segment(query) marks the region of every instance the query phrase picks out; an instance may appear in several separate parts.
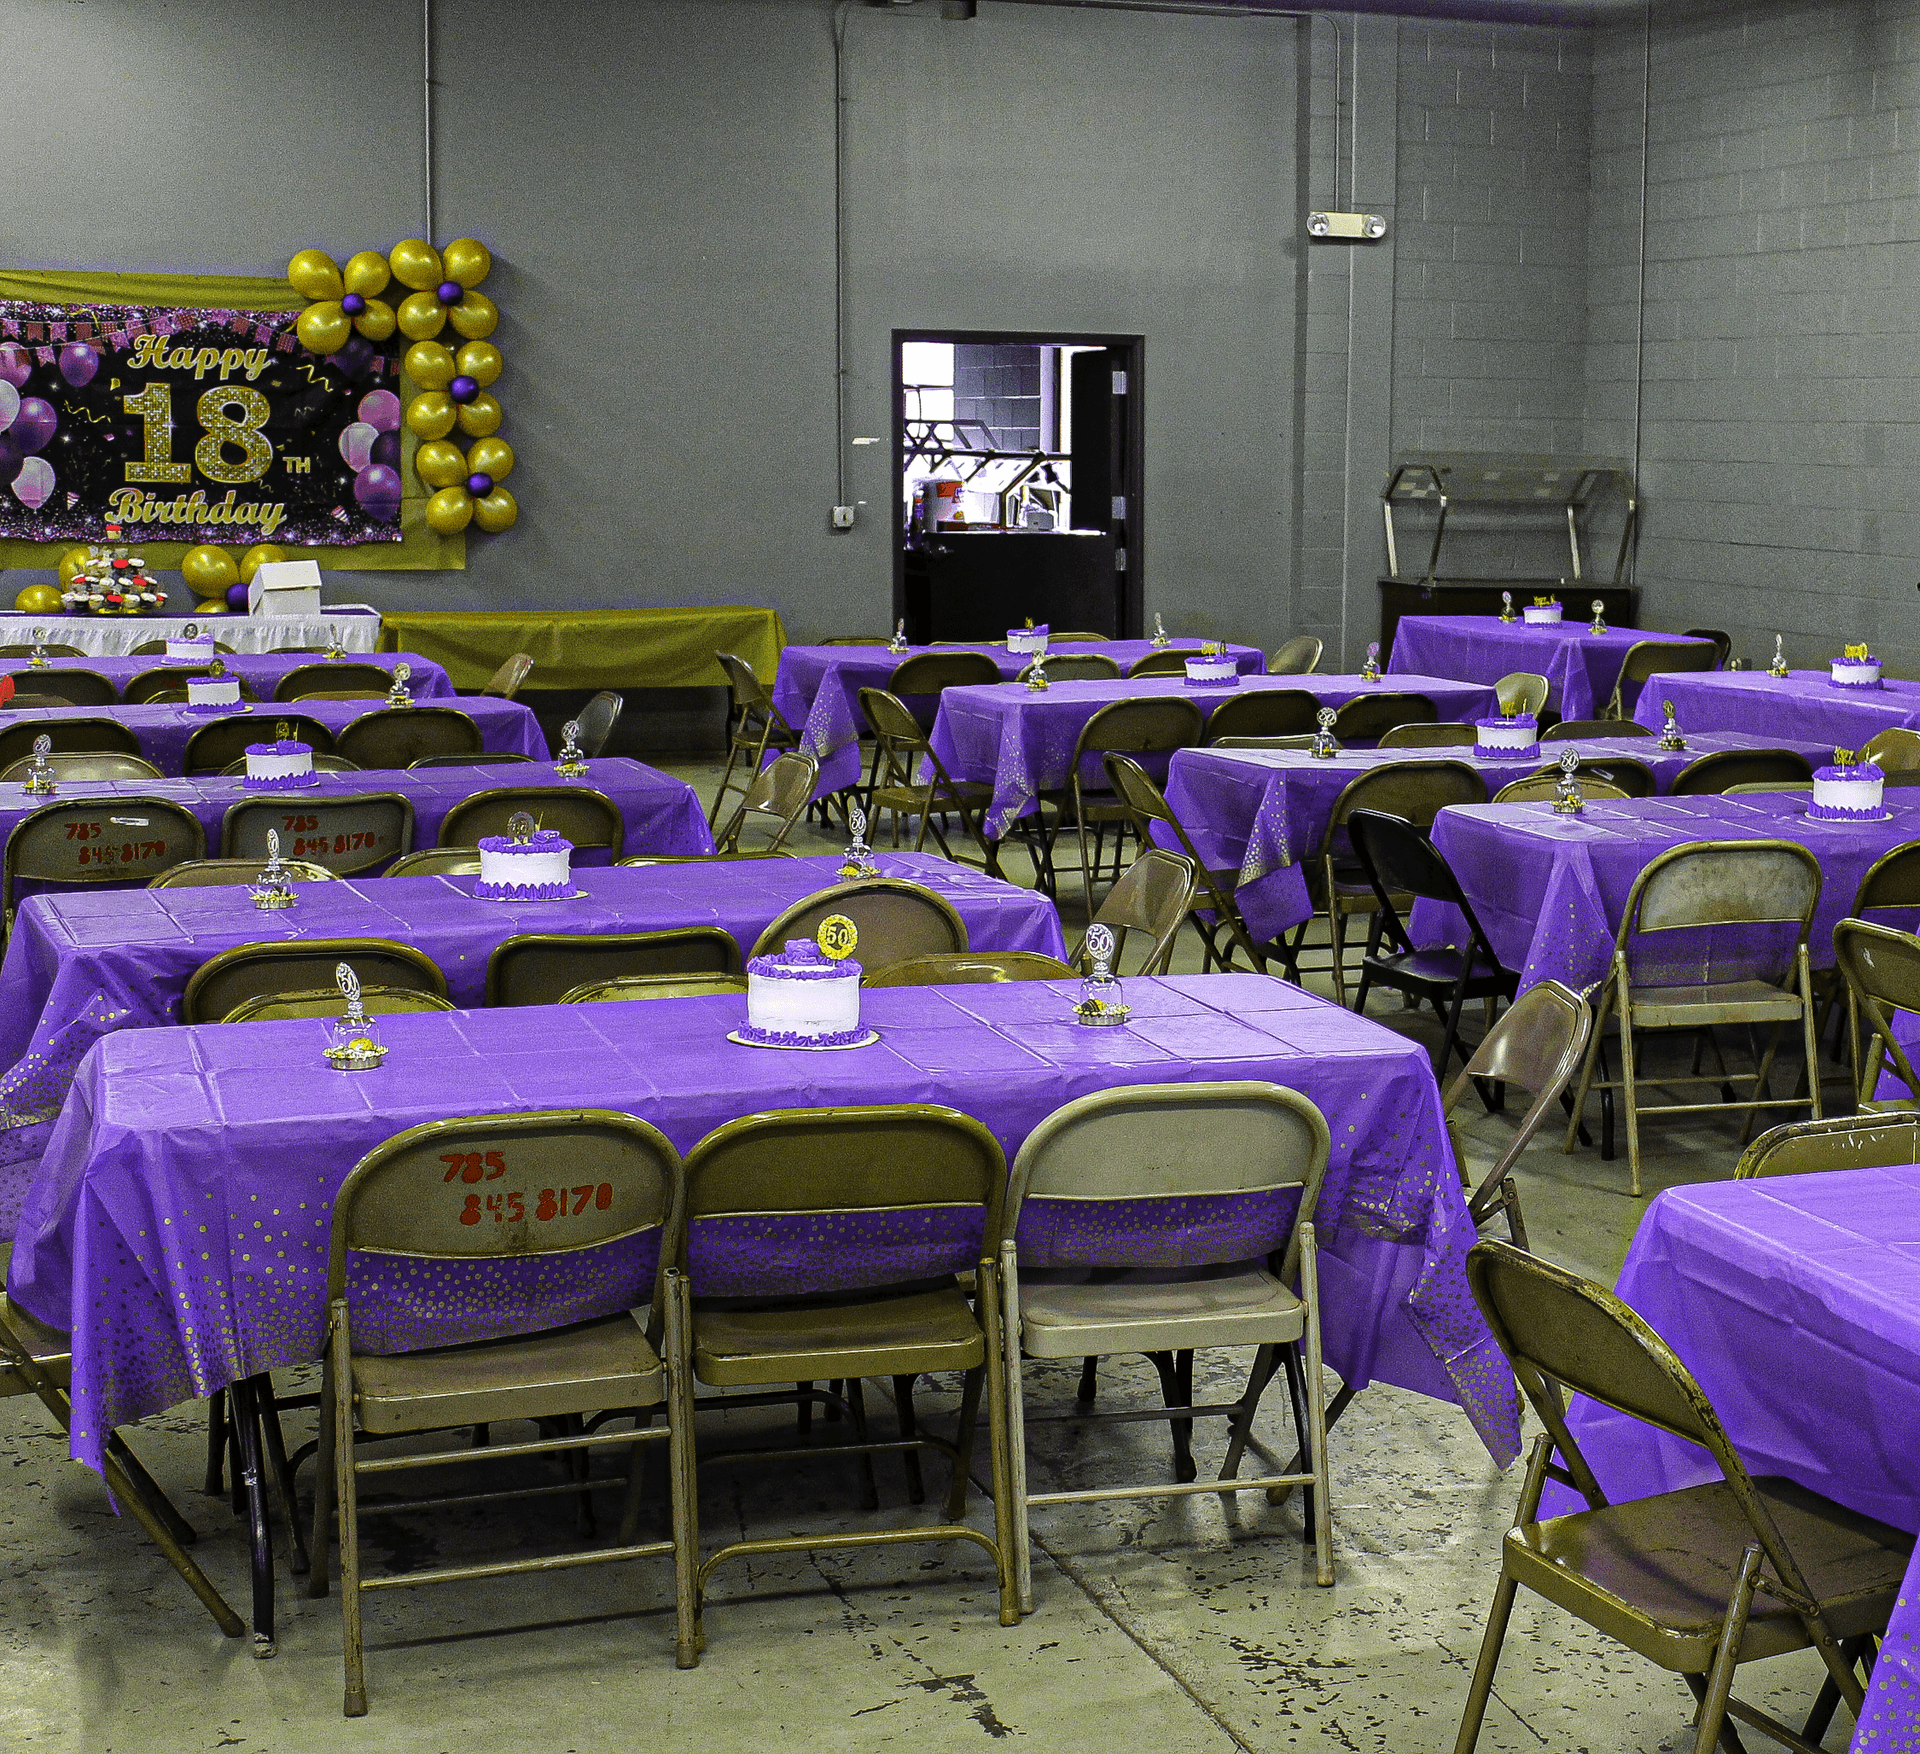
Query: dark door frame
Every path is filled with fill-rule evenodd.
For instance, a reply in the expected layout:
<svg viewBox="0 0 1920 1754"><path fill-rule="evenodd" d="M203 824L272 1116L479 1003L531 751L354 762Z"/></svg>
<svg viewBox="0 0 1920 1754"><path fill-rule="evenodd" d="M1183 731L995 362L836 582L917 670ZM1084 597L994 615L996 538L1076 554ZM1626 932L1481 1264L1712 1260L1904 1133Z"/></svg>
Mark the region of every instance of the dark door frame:
<svg viewBox="0 0 1920 1754"><path fill-rule="evenodd" d="M902 536L899 489L904 470L904 392L902 382L903 343L924 341L977 344L1003 343L1102 347L1122 354L1127 380L1124 414L1126 443L1124 546L1126 557L1120 593L1119 637L1144 637L1144 336L1052 330L997 331L925 327L892 330L890 372L892 417L889 490L894 620L905 616L905 546Z"/></svg>

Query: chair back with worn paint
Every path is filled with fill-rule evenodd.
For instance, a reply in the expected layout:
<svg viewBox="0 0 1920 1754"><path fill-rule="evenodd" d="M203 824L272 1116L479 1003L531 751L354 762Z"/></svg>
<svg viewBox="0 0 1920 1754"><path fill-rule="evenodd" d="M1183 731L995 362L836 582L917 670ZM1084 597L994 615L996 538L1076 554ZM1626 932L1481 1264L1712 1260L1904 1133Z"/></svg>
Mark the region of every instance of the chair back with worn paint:
<svg viewBox="0 0 1920 1754"><path fill-rule="evenodd" d="M483 747L483 734L470 715L455 708L434 705L403 708L387 708L365 713L344 727L334 741L338 753L365 769L404 769L423 756L477 754Z"/></svg>
<svg viewBox="0 0 1920 1754"><path fill-rule="evenodd" d="M1107 927L1115 936L1114 974L1121 975L1130 933L1141 933L1150 945L1134 974L1143 976L1167 973L1179 930L1194 904L1200 876L1193 860L1162 848L1150 847L1137 856L1103 899L1090 924ZM1087 969L1084 938L1069 960L1078 968Z"/></svg>
<svg viewBox="0 0 1920 1754"><path fill-rule="evenodd" d="M1734 1180L1772 1175L1904 1166L1920 1163L1920 1112L1902 1110L1783 1124L1764 1133L1746 1149L1734 1171Z"/></svg>
<svg viewBox="0 0 1920 1754"><path fill-rule="evenodd" d="M1895 1012L1920 1013L1920 937L1873 921L1850 918L1839 921L1834 930L1835 960L1860 1017L1872 1032L1875 1044L1859 1054L1857 1069L1859 1101L1873 1101L1880 1072L1889 1069L1908 1086L1909 1099L1920 1103L1920 1074L1916 1074L1906 1047L1895 1030Z"/></svg>
<svg viewBox="0 0 1920 1754"><path fill-rule="evenodd" d="M1920 773L1920 731L1897 726L1880 730L1864 744L1860 751L1860 760L1880 766L1888 775Z"/></svg>
<svg viewBox="0 0 1920 1754"><path fill-rule="evenodd" d="M1626 737L1651 737L1657 735L1654 731L1631 720L1594 719L1590 720L1564 720L1541 731L1540 740L1544 742L1584 739L1616 739Z"/></svg>
<svg viewBox="0 0 1920 1754"><path fill-rule="evenodd" d="M332 986L262 995L242 1002L219 1021L227 1024L312 1018L340 1019L346 1014L347 1001L336 983ZM457 1009L450 1001L417 989L364 985L359 989L363 1012L374 1016L451 1011Z"/></svg>
<svg viewBox="0 0 1920 1754"><path fill-rule="evenodd" d="M1272 654L1267 667L1268 675L1312 674L1317 668L1323 652L1323 642L1318 636L1300 635L1288 640Z"/></svg>
<svg viewBox="0 0 1920 1754"><path fill-rule="evenodd" d="M234 859L216 858L191 861L176 866L152 878L147 885L148 889L231 886L256 883L268 862L264 859ZM280 868L289 882L333 880L336 874L322 866L301 861L282 860Z"/></svg>
<svg viewBox="0 0 1920 1754"><path fill-rule="evenodd" d="M661 930L614 933L524 933L503 940L489 955L486 973L486 1002L490 1007L553 1004L584 983L625 975L740 974L742 965L738 943L719 926L691 926Z"/></svg>
<svg viewBox="0 0 1920 1754"><path fill-rule="evenodd" d="M1413 692L1389 692L1356 696L1338 709L1333 729L1333 736L1342 743L1374 742L1388 730L1405 724L1438 722L1438 712L1434 702L1425 695Z"/></svg>
<svg viewBox="0 0 1920 1754"><path fill-rule="evenodd" d="M1626 955L1631 983L1636 986L1689 986L1746 980L1778 982L1790 973L1800 947L1805 945L1821 890L1820 866L1811 851L1790 841L1690 842L1657 856L1635 879L1617 934L1616 949Z"/></svg>
<svg viewBox="0 0 1920 1754"><path fill-rule="evenodd" d="M405 988L443 999L449 995L443 973L427 955L407 944L371 937L297 940L239 946L210 957L189 979L181 1001L181 1020L188 1024L219 1022L248 1000L285 993L315 991L333 980L339 963L350 966L363 987Z"/></svg>
<svg viewBox="0 0 1920 1754"><path fill-rule="evenodd" d="M879 878L853 881L817 892L790 905L760 934L748 959L779 953L790 939L815 937L821 924L832 915L843 915L854 923L858 935L854 956L868 975L919 955L963 953L969 949L967 927L950 902L930 888L901 879Z"/></svg>
<svg viewBox="0 0 1920 1754"><path fill-rule="evenodd" d="M223 821L222 854L227 857L265 857L267 831L278 830L284 856L324 865L340 877L377 867L412 848L414 821L413 801L399 792L338 795L284 794L245 800L229 808Z"/></svg>
<svg viewBox="0 0 1920 1754"><path fill-rule="evenodd" d="M1208 746L1218 747L1228 738L1310 734L1316 729L1319 698L1305 689L1243 689L1226 697L1207 720L1204 729Z"/></svg>
<svg viewBox="0 0 1920 1754"><path fill-rule="evenodd" d="M1712 644L1655 639L1638 641L1629 648L1623 659L1615 698L1630 710L1632 703L1626 700L1625 689L1633 687L1637 695L1638 687L1657 674L1706 672L1716 668L1718 653Z"/></svg>
<svg viewBox="0 0 1920 1754"><path fill-rule="evenodd" d="M1187 657L1197 655L1193 648L1173 648L1151 651L1142 655L1127 668L1126 677L1132 679L1184 676Z"/></svg>
<svg viewBox="0 0 1920 1754"><path fill-rule="evenodd" d="M1054 652L1024 667L1016 676L1015 681L1027 682L1037 667L1042 669L1051 682L1121 679L1122 667L1113 659L1103 654Z"/></svg>
<svg viewBox="0 0 1920 1754"><path fill-rule="evenodd" d="M481 856L477 847L452 846L420 849L402 855L386 868L383 877L420 876L455 876L478 875L482 867Z"/></svg>
<svg viewBox="0 0 1920 1754"><path fill-rule="evenodd" d="M56 718L21 720L9 718L0 731L0 771L30 756L37 738L47 736L53 751L91 752L96 751L141 755L139 736L129 726L110 718Z"/></svg>
<svg viewBox="0 0 1920 1754"><path fill-rule="evenodd" d="M1430 828L1440 810L1451 806L1486 803L1487 787L1481 774L1466 761L1444 760L1394 762L1366 771L1350 782L1336 799L1329 820L1327 846L1331 848L1343 839L1347 821L1355 810L1367 809L1402 818L1420 828Z"/></svg>
<svg viewBox="0 0 1920 1754"><path fill-rule="evenodd" d="M205 854L205 833L196 815L180 803L155 797L133 796L62 801L45 805L20 820L9 834L0 866L0 908L11 921L22 882L74 885L139 882Z"/></svg>
<svg viewBox="0 0 1920 1754"><path fill-rule="evenodd" d="M965 652L930 652L908 657L893 668L885 690L896 697L934 695L947 688L999 684L1003 679L995 660L982 651Z"/></svg>
<svg viewBox="0 0 1920 1754"><path fill-rule="evenodd" d="M607 848L615 860L623 852L625 828L619 808L606 794L586 787L557 785L501 788L475 793L452 807L443 818L438 838L441 846L476 847L484 837L507 835L510 819L518 813L530 814L542 829L562 834L576 848Z"/></svg>
<svg viewBox="0 0 1920 1754"><path fill-rule="evenodd" d="M136 755L101 751L52 752L47 759L47 765L63 785L163 778L161 771L150 762ZM0 782L23 781L35 765L33 757L26 757L0 772Z"/></svg>
<svg viewBox="0 0 1920 1754"><path fill-rule="evenodd" d="M565 1004L594 1003L733 994L744 995L748 987L745 974L717 972L705 973L683 973L626 975L586 982L563 993L557 1002Z"/></svg>

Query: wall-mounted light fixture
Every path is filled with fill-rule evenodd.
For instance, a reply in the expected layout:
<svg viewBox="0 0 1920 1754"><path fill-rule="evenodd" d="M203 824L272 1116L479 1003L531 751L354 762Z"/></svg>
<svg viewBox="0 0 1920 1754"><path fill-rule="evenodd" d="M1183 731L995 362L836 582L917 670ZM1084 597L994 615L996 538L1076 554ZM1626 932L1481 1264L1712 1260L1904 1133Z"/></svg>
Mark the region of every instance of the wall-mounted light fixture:
<svg viewBox="0 0 1920 1754"><path fill-rule="evenodd" d="M1313 211L1307 215L1307 230L1310 238L1329 242L1352 241L1376 241L1384 237L1388 231L1387 221L1379 215L1343 212L1329 212Z"/></svg>

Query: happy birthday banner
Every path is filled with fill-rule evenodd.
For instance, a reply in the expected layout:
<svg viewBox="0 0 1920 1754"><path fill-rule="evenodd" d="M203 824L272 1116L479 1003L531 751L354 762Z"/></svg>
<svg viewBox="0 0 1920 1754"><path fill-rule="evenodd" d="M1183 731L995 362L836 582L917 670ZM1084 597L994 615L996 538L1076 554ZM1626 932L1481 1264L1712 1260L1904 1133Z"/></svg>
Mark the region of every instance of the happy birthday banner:
<svg viewBox="0 0 1920 1754"><path fill-rule="evenodd" d="M296 312L97 304L84 309L0 299L0 539L100 541L110 520L137 540L328 546L401 541L401 400L392 387L398 366L358 335L330 356L313 355L297 338Z"/></svg>

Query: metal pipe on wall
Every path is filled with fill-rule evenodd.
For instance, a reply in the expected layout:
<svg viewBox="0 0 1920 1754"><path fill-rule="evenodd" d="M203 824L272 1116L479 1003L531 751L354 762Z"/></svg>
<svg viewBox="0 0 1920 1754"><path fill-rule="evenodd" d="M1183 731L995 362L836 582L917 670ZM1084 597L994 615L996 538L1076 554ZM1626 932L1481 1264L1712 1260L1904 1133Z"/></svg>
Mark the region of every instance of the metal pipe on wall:
<svg viewBox="0 0 1920 1754"><path fill-rule="evenodd" d="M433 73L432 0L422 0L423 96L423 185L424 237L430 245L434 240Z"/></svg>

